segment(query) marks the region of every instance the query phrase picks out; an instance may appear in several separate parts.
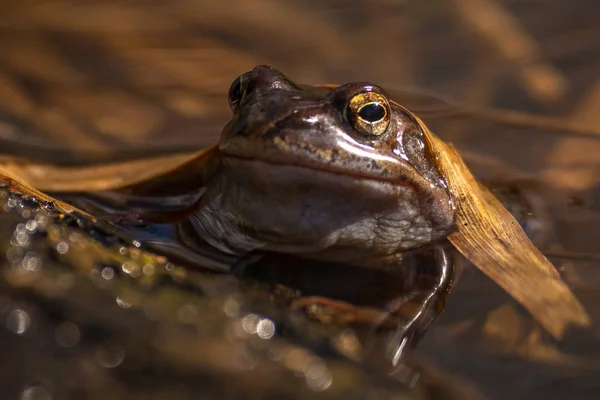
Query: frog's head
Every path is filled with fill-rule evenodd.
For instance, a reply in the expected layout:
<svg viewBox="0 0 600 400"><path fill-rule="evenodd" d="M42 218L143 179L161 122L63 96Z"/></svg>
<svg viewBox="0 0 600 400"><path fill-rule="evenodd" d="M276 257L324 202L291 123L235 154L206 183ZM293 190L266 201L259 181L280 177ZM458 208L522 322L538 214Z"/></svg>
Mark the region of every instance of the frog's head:
<svg viewBox="0 0 600 400"><path fill-rule="evenodd" d="M352 83L333 88L300 86L270 67L259 66L237 78L230 87L229 102L234 115L223 131L219 145L226 185L222 202L229 202L233 213L234 202L242 226L272 240L305 242L303 236L321 240L326 236L327 246L341 241L348 245L362 240L385 247L385 251L405 250L445 237L454 222L454 209L443 177L437 167L419 124L411 113L390 101L382 89L370 83Z"/></svg>

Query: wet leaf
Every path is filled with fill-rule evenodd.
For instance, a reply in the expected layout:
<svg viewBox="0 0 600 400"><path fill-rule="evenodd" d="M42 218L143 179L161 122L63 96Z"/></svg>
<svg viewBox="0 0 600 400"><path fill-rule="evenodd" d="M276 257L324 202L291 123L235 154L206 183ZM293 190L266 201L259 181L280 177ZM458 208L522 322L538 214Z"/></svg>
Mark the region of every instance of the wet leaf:
<svg viewBox="0 0 600 400"><path fill-rule="evenodd" d="M0 159L0 173L8 177L18 177L18 181L26 182L31 186L41 190L53 192L79 192L109 190L122 188L153 179L181 168L186 169L202 168L207 160L216 149L216 146L194 152L159 156L144 159L82 167L64 167L32 161L7 157Z"/></svg>
<svg viewBox="0 0 600 400"><path fill-rule="evenodd" d="M514 218L490 191L477 182L454 147L443 142L436 136L421 122L421 126L429 141L450 188L454 194L457 210L457 221L458 231L448 236L451 243L468 259L524 306L542 326L557 338L561 338L568 325L588 326L591 320L583 307L560 277L557 270L531 242Z"/></svg>
<svg viewBox="0 0 600 400"><path fill-rule="evenodd" d="M34 197L40 201L52 203L62 212L67 213L77 212L95 221L94 217L66 203L60 201L50 196L43 193L35 188L21 177L21 175L12 173L8 170L4 170L0 165L0 180L6 182L11 189L15 189Z"/></svg>

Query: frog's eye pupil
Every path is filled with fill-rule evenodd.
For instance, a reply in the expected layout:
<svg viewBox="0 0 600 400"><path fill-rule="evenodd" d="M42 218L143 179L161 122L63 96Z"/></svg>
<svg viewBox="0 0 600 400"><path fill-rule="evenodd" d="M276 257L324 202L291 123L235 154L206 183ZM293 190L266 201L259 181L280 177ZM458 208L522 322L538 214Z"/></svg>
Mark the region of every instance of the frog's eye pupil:
<svg viewBox="0 0 600 400"><path fill-rule="evenodd" d="M354 95L350 100L345 111L345 115L347 119L358 133L367 137L379 136L385 133L390 125L390 106L388 101L385 96L374 91L368 90Z"/></svg>
<svg viewBox="0 0 600 400"><path fill-rule="evenodd" d="M383 119L386 114L386 110L384 106L377 102L373 102L365 105L360 108L358 112L358 116L362 119L370 123L374 123L379 121Z"/></svg>

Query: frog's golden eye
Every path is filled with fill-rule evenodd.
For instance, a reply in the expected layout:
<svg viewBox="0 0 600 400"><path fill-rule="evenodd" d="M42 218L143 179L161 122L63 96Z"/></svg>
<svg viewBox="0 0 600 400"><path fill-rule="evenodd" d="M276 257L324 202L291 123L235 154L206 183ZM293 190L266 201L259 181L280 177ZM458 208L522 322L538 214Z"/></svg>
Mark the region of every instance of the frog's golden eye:
<svg viewBox="0 0 600 400"><path fill-rule="evenodd" d="M244 99L246 92L248 88L249 76L249 72L240 76L234 80L230 87L229 92L228 99L230 107L234 112L237 107Z"/></svg>
<svg viewBox="0 0 600 400"><path fill-rule="evenodd" d="M367 135L378 136L386 132L389 125L390 116L389 107L389 103L385 97L375 92L366 92L354 95L348 104L347 113L347 118L356 130L362 134Z"/></svg>

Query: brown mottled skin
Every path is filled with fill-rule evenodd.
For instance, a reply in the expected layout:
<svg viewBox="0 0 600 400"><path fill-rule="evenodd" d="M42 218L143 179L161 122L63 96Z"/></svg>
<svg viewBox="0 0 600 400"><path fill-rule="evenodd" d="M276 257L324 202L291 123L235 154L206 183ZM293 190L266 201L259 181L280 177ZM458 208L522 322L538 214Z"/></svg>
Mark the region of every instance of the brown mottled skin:
<svg viewBox="0 0 600 400"><path fill-rule="evenodd" d="M299 86L271 67L259 66L237 79L230 90L230 100L233 116L223 131L219 145L219 169L208 182L206 190L192 218L194 229L208 243L227 253L241 255L256 250L291 253L318 259L332 259L366 267L397 267L403 253L444 239L454 227L454 211L450 195L418 127L410 113L390 102L382 88L366 83L345 84L334 89ZM379 121L385 129L382 134L370 135L356 127L357 114L348 106L353 98L360 100L384 99L376 111L385 112L385 118Z"/></svg>

